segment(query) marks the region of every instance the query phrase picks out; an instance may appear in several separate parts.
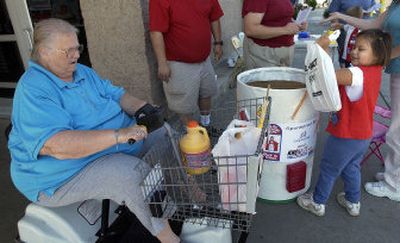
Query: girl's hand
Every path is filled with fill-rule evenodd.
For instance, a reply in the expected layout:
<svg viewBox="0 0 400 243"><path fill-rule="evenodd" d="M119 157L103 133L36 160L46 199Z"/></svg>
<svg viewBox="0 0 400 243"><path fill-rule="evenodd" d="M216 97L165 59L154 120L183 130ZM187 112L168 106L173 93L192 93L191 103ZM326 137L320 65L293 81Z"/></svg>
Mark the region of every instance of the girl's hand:
<svg viewBox="0 0 400 243"><path fill-rule="evenodd" d="M326 34L323 34L320 38L316 40L316 43L322 47L328 54L329 52L329 44L330 42L328 33L324 33Z"/></svg>

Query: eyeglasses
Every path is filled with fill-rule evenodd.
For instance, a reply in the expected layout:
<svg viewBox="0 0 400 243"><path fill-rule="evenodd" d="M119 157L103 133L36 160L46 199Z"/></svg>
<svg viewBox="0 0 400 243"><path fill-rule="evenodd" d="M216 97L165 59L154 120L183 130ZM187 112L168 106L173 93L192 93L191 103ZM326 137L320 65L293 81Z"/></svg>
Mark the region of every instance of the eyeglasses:
<svg viewBox="0 0 400 243"><path fill-rule="evenodd" d="M70 48L68 49L60 49L56 48L55 50L59 51L60 52L64 53L67 58L72 58L75 53L78 52L79 52L80 55L82 53L84 49L84 45L80 44L79 46Z"/></svg>

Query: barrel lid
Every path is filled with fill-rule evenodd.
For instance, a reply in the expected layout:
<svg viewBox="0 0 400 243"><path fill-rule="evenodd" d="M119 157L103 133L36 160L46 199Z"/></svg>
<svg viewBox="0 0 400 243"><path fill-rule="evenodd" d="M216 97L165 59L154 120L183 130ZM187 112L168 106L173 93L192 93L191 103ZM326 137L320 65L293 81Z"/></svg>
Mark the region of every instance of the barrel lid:
<svg viewBox="0 0 400 243"><path fill-rule="evenodd" d="M187 127L190 128L194 128L199 126L198 122L194 120L190 120L187 124Z"/></svg>

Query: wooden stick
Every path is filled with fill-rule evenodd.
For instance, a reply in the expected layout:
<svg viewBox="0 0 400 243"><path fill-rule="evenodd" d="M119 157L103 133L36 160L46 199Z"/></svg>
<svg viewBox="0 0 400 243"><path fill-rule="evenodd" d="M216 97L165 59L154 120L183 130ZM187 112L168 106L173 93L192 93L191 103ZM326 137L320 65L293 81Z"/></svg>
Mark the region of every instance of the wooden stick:
<svg viewBox="0 0 400 243"><path fill-rule="evenodd" d="M268 84L266 93L266 97L264 98L263 103L261 107L261 113L258 122L258 128L263 128L265 116L266 116L268 104L269 103L268 96L269 98L269 93L271 86L271 84Z"/></svg>
<svg viewBox="0 0 400 243"><path fill-rule="evenodd" d="M291 117L292 120L294 120L301 107L302 107L307 96L307 90L305 90L303 95L300 101L296 107Z"/></svg>

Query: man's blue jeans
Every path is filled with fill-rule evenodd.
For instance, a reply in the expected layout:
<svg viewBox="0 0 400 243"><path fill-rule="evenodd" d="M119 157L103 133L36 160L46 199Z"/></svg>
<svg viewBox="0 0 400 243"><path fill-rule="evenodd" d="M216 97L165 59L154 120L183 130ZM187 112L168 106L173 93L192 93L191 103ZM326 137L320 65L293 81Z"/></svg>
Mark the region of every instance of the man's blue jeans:
<svg viewBox="0 0 400 243"><path fill-rule="evenodd" d="M356 203L360 201L361 193L360 194L361 179L360 163L369 145L370 140L365 140L345 139L332 136L329 136L325 144L323 155L320 165L320 172L313 196L314 201L319 204L326 204L333 187L338 176L341 176L344 183L344 191L346 195L345 199L353 203Z"/></svg>

